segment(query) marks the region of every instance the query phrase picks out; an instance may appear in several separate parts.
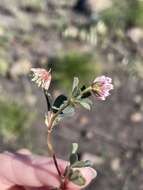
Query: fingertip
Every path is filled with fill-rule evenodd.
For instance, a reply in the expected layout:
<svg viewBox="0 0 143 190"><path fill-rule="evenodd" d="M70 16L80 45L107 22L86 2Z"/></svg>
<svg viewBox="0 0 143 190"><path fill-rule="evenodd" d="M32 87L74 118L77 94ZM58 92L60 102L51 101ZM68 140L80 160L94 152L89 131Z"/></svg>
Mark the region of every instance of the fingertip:
<svg viewBox="0 0 143 190"><path fill-rule="evenodd" d="M81 174L85 180L85 184L83 186L79 186L70 181L67 183L67 188L71 190L79 190L86 187L87 186L88 186L93 179L96 178L97 174L96 170L90 167L87 167L83 168L75 168L75 170L79 170Z"/></svg>
<svg viewBox="0 0 143 190"><path fill-rule="evenodd" d="M87 170L82 172L85 173L82 175L86 174L85 177L87 177L89 181L94 180L92 179L96 178L97 174L96 170L90 167L88 167L83 170Z"/></svg>

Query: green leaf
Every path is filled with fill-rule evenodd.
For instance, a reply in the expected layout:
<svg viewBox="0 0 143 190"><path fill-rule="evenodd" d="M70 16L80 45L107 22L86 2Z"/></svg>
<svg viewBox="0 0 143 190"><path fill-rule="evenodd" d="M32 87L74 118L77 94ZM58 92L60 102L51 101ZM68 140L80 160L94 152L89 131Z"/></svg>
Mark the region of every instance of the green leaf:
<svg viewBox="0 0 143 190"><path fill-rule="evenodd" d="M65 108L62 113L63 115L63 117L69 117L74 115L75 111L74 107L73 106L69 106Z"/></svg>
<svg viewBox="0 0 143 190"><path fill-rule="evenodd" d="M72 96L75 97L79 96L80 94L80 89L79 88L75 88L72 93Z"/></svg>
<svg viewBox="0 0 143 190"><path fill-rule="evenodd" d="M62 104L63 106L64 102L68 99L67 98L66 96L61 94L61 95L58 96L54 102L54 103L52 107L52 111L55 113L58 111Z"/></svg>
<svg viewBox="0 0 143 190"><path fill-rule="evenodd" d="M60 121L67 117L70 117L74 115L75 114L75 110L73 106L68 106L68 107L64 109L62 113L58 115L54 121L53 125L57 125ZM52 109L54 109L54 113L55 113L61 108L57 108L53 106L52 106ZM63 105L62 103L61 107Z"/></svg>
<svg viewBox="0 0 143 190"><path fill-rule="evenodd" d="M87 103L91 105L94 103L88 98L86 98L83 100L82 101Z"/></svg>
<svg viewBox="0 0 143 190"><path fill-rule="evenodd" d="M79 79L76 77L74 77L73 85L72 90L72 96L77 97L79 94L80 96L80 90L78 85L79 83Z"/></svg>
<svg viewBox="0 0 143 190"><path fill-rule="evenodd" d="M69 161L70 159L70 165L72 165L78 161L78 155L76 154L71 154L70 157Z"/></svg>
<svg viewBox="0 0 143 190"><path fill-rule="evenodd" d="M78 149L78 144L76 143L72 143L72 154L76 154Z"/></svg>
<svg viewBox="0 0 143 190"><path fill-rule="evenodd" d="M93 167L93 163L89 160L86 160L84 164L84 167Z"/></svg>
<svg viewBox="0 0 143 190"><path fill-rule="evenodd" d="M94 165L90 162L92 161L86 160L88 161L79 161L75 162L72 166L72 168L77 168L88 167L92 167Z"/></svg>
<svg viewBox="0 0 143 190"><path fill-rule="evenodd" d="M79 186L84 186L86 182L85 178L83 177L79 170L71 170L68 177L70 181L71 181L75 184Z"/></svg>
<svg viewBox="0 0 143 190"><path fill-rule="evenodd" d="M78 77L74 77L73 85L72 90L73 93L74 89L78 87L79 81Z"/></svg>
<svg viewBox="0 0 143 190"><path fill-rule="evenodd" d="M92 101L87 98L78 100L77 101L80 105L86 109L90 110L91 108Z"/></svg>

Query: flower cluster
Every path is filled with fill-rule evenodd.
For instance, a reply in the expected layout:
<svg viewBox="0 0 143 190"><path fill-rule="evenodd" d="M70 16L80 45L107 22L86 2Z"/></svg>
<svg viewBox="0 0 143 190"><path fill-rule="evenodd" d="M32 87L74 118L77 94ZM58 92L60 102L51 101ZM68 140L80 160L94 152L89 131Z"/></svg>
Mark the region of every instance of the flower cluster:
<svg viewBox="0 0 143 190"><path fill-rule="evenodd" d="M91 86L92 87L92 91L98 99L103 100L105 100L107 96L111 95L110 94L109 91L113 89L112 79L108 77L104 76L99 76L101 77L97 77L93 82Z"/></svg>
<svg viewBox="0 0 143 190"><path fill-rule="evenodd" d="M32 81L34 81L39 85L37 86L44 88L42 89L48 90L50 85L51 79L51 75L50 71L46 71L45 69L37 68L32 68L31 71L33 72L33 76Z"/></svg>

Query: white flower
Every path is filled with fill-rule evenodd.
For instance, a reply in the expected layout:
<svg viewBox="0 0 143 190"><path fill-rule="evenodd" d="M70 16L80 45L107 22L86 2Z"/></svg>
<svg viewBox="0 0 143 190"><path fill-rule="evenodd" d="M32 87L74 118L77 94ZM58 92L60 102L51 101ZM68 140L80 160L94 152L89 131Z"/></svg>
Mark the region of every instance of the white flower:
<svg viewBox="0 0 143 190"><path fill-rule="evenodd" d="M113 89L112 79L108 77L104 76L102 76L95 78L95 79L92 84L91 87L92 85L92 90L94 94L95 94L97 98L101 100L105 100L106 98L106 97L110 95L109 91Z"/></svg>
<svg viewBox="0 0 143 190"><path fill-rule="evenodd" d="M48 90L51 82L51 75L50 71L46 71L45 69L39 68L32 68L31 71L33 72L33 76L32 81L36 82L38 85L38 87L42 87L43 89Z"/></svg>

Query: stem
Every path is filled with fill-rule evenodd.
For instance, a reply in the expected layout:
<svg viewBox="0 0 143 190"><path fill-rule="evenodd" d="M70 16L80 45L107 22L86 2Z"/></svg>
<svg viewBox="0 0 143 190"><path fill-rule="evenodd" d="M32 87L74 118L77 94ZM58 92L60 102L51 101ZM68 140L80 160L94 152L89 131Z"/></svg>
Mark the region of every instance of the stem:
<svg viewBox="0 0 143 190"><path fill-rule="evenodd" d="M54 152L53 147L51 141L51 132L48 131L47 140L48 150L50 155L53 156Z"/></svg>
<svg viewBox="0 0 143 190"><path fill-rule="evenodd" d="M50 111L51 110L51 106L48 93L47 92L44 88L43 90L46 100L47 106L47 110Z"/></svg>
<svg viewBox="0 0 143 190"><path fill-rule="evenodd" d="M57 155L53 154L53 159L57 170L60 177L62 177L62 175L60 169L59 169L57 161L56 156Z"/></svg>
<svg viewBox="0 0 143 190"><path fill-rule="evenodd" d="M58 166L58 163L56 157L55 152L52 145L51 138L51 133L53 128L53 124L57 116L62 113L62 111L72 103L74 102L74 98L70 97L72 98L69 98L63 106L54 114L52 116L49 123L48 127L48 131L47 140L48 150L50 154L53 158L54 163L56 168L61 181L61 187L63 190L64 186L64 182L63 179L64 179ZM81 92L79 96L76 98L80 98L84 93L91 91L91 87L89 87L87 88ZM48 111L50 111L49 108L51 107L50 104L47 94L44 91L45 96L46 96Z"/></svg>
<svg viewBox="0 0 143 190"><path fill-rule="evenodd" d="M54 150L51 142L51 134L53 126L53 123L57 116L70 104L70 98L66 103L61 109L59 109L57 113L53 115L51 119L48 127L48 131L47 140L48 150L50 154L53 158L54 163L58 173L60 177L61 183L62 185L63 183L63 177L60 170L58 166L58 164Z"/></svg>
<svg viewBox="0 0 143 190"><path fill-rule="evenodd" d="M62 181L61 178L62 180L62 175L60 170L58 166L58 164L55 153L53 149L53 147L51 141L51 133L52 132L48 131L47 141L48 149L49 152L52 157L56 168L61 181Z"/></svg>

